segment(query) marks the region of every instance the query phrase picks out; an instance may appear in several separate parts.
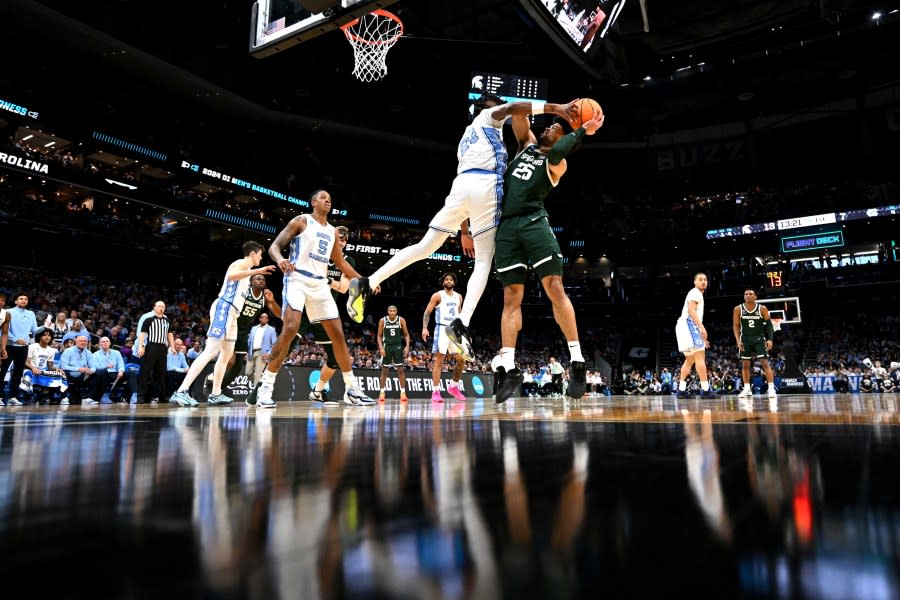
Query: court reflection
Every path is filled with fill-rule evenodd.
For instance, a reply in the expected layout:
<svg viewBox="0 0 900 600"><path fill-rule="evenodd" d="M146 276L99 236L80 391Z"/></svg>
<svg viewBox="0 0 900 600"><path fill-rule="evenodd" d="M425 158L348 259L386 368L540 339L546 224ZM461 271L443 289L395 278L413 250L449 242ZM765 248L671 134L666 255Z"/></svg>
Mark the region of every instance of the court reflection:
<svg viewBox="0 0 900 600"><path fill-rule="evenodd" d="M664 597L683 591L702 597L897 598L896 566L900 557L900 496L893 481L900 445L895 427L881 425L789 425L778 412L745 413L743 422L719 423L713 413L690 409L662 422L574 422L560 419L460 418L464 411L450 403L446 406L419 404L309 411L303 418L233 408L207 411L172 409L161 418L132 419L59 413L13 415L0 419L0 550L6 558L0 572L29 580L36 594L93 597L420 598L424 599L638 597Z"/></svg>

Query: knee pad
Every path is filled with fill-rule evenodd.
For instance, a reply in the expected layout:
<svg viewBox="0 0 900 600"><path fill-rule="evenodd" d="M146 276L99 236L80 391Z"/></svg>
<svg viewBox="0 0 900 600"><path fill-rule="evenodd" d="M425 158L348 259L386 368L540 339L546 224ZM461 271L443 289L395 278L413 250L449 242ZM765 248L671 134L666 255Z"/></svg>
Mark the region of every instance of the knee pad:
<svg viewBox="0 0 900 600"><path fill-rule="evenodd" d="M338 370L338 364L336 360L333 347L330 343L324 346L326 354L326 366L333 369Z"/></svg>

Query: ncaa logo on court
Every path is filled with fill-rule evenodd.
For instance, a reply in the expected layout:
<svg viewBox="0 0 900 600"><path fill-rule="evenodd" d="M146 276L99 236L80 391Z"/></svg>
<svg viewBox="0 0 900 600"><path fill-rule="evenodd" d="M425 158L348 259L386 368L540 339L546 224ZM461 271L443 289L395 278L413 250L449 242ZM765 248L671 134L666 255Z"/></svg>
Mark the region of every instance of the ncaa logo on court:
<svg viewBox="0 0 900 600"><path fill-rule="evenodd" d="M314 390L316 386L319 381L321 373L321 370L315 370L310 372L309 379L309 386L311 390ZM325 389L328 390L330 389L330 383L326 385Z"/></svg>
<svg viewBox="0 0 900 600"><path fill-rule="evenodd" d="M482 380L477 376L473 376L471 382L473 390L479 396L483 394L485 389Z"/></svg>

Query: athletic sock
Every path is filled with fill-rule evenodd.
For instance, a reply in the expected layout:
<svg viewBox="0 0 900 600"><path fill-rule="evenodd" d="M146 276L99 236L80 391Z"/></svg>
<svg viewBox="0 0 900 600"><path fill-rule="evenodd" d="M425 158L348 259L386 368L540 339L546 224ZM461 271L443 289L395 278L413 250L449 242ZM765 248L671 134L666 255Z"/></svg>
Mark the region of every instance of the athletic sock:
<svg viewBox="0 0 900 600"><path fill-rule="evenodd" d="M580 342L577 340L573 341L568 341L568 347L570 353L571 361L581 362L585 362L581 351Z"/></svg>
<svg viewBox="0 0 900 600"><path fill-rule="evenodd" d="M500 349L501 364L507 372L512 371L515 367L515 347L504 347Z"/></svg>

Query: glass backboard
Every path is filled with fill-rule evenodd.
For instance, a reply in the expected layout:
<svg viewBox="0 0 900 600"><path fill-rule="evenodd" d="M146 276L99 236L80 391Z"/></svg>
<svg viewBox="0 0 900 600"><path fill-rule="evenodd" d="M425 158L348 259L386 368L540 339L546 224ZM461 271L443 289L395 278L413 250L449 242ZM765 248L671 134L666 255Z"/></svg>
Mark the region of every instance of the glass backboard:
<svg viewBox="0 0 900 600"><path fill-rule="evenodd" d="M333 30L371 11L393 5L398 0L337 0L330 6L318 13L308 9L304 6L320 6L324 4L319 0L304 3L297 0L257 0L252 8L250 54L258 58L266 57Z"/></svg>

